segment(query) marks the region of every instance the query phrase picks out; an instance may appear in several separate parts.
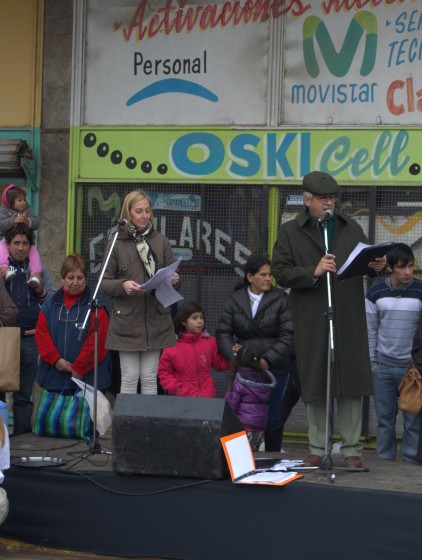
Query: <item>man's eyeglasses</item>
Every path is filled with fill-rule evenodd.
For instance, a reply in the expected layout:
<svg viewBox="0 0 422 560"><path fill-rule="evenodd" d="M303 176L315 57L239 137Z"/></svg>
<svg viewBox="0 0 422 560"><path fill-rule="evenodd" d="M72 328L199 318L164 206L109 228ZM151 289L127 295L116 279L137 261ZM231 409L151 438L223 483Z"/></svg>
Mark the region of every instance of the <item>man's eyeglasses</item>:
<svg viewBox="0 0 422 560"><path fill-rule="evenodd" d="M322 195L324 196L316 195L315 194L311 196L321 202L329 202L331 201L336 202L337 199L335 195Z"/></svg>

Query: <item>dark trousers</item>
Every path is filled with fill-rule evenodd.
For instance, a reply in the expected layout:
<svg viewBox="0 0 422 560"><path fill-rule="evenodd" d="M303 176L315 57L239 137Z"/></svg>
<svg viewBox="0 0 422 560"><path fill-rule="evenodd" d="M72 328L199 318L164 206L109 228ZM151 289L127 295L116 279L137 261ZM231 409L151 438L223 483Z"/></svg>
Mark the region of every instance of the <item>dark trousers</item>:
<svg viewBox="0 0 422 560"><path fill-rule="evenodd" d="M31 419L32 419L33 405L32 397L33 387L37 372L38 353L34 335L30 335L21 337L20 362L20 390L13 393L13 413L14 433L25 432L31 432L32 428Z"/></svg>
<svg viewBox="0 0 422 560"><path fill-rule="evenodd" d="M267 430L276 430L280 429L282 425L281 420L281 405L283 398L284 393L288 382L289 377L289 373L284 373L280 374L275 374L276 381L276 385L272 391L269 401L269 410L268 415Z"/></svg>
<svg viewBox="0 0 422 560"><path fill-rule="evenodd" d="M283 428L288 419L292 410L297 403L300 399L301 394L301 390L300 383L296 366L295 361L292 360L292 366L290 372L289 378L283 397L281 405L281 424Z"/></svg>

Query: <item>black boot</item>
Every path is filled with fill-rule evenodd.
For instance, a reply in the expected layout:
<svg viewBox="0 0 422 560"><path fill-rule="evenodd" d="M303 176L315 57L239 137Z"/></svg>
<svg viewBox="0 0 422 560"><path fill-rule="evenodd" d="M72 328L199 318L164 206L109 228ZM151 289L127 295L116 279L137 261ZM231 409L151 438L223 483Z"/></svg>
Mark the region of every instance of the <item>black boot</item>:
<svg viewBox="0 0 422 560"><path fill-rule="evenodd" d="M265 443L265 452L281 452L282 436L282 432L280 428L276 430L266 430L264 435Z"/></svg>

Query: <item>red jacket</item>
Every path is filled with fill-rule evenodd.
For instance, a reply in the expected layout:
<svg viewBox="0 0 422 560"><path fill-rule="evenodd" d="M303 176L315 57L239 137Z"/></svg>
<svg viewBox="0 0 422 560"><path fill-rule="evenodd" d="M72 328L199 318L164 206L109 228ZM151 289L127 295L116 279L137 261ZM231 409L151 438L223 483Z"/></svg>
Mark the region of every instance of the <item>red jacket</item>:
<svg viewBox="0 0 422 560"><path fill-rule="evenodd" d="M224 371L230 369L230 364L218 352L216 340L206 332L198 334L192 334L184 333L179 336L176 346L164 349L158 365L158 377L161 385L171 396L208 397L216 397L216 383L211 375L211 368L217 371Z"/></svg>

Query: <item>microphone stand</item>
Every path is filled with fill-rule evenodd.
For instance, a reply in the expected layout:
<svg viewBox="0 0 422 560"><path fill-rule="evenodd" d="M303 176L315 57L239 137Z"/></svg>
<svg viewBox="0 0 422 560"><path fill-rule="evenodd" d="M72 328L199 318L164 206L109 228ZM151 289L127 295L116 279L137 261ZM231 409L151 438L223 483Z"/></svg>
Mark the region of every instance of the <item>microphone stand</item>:
<svg viewBox="0 0 422 560"><path fill-rule="evenodd" d="M329 449L329 440L332 435L332 413L331 390L332 371L334 367L335 359L334 332L334 312L332 302L332 281L331 272L326 272L327 288L327 317L329 326L328 333L327 371L326 378L326 407L325 432L324 455L321 460L321 469L326 470L332 469L333 464L331 453L331 445ZM327 220L319 222L323 225L324 232L325 254L328 254L328 243Z"/></svg>
<svg viewBox="0 0 422 560"><path fill-rule="evenodd" d="M321 459L321 469L327 471L333 469L333 461L331 455L331 451L330 438L332 441L332 406L331 389L332 373L334 369L335 359L334 326L334 312L332 290L332 272L326 272L327 284L327 311L326 315L329 323L328 336L327 368L326 381L326 407L325 430L324 455ZM325 254L328 254L328 241L327 222L331 215L330 213L325 219L320 219L320 222L323 227L324 232ZM368 472L369 469L364 467L360 468L356 467L336 467L336 470L352 472ZM332 483L335 479L335 473L327 476Z"/></svg>
<svg viewBox="0 0 422 560"><path fill-rule="evenodd" d="M102 451L97 435L97 398L98 376L98 308L101 306L98 301L97 296L113 249L119 233L119 226L115 233L98 281L91 300L90 305L83 323L80 327L80 332L77 340L81 340L84 331L86 330L88 321L91 313L95 311L94 328L94 367L93 376L94 380L93 417L93 437L89 444L89 453L84 456L92 454L99 454L101 453L111 455L111 452Z"/></svg>

